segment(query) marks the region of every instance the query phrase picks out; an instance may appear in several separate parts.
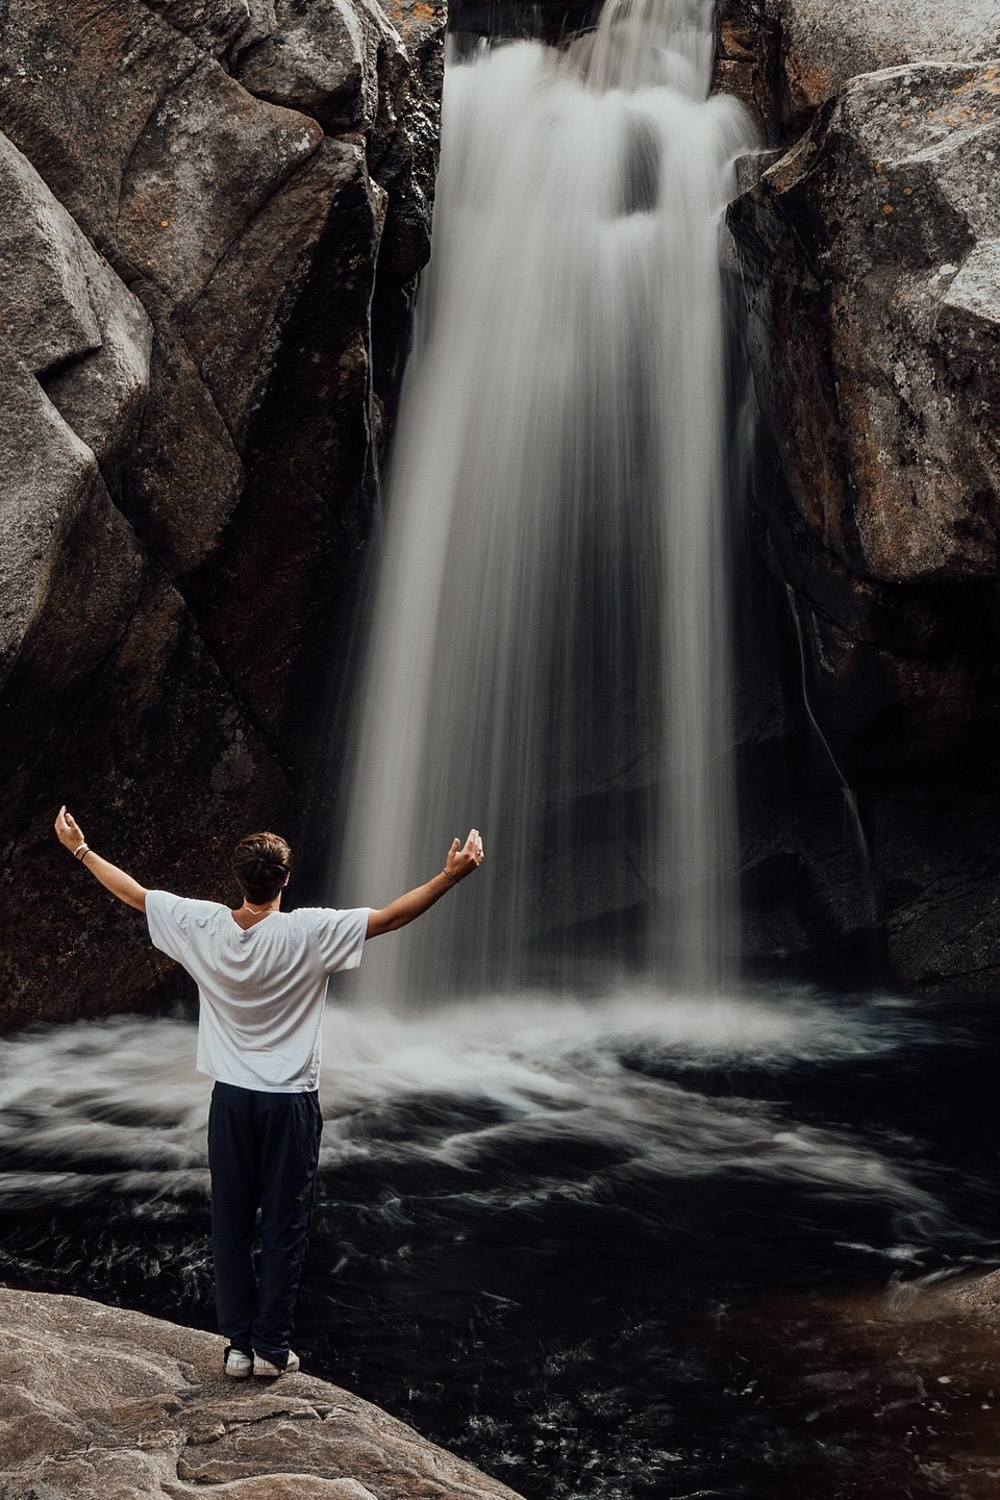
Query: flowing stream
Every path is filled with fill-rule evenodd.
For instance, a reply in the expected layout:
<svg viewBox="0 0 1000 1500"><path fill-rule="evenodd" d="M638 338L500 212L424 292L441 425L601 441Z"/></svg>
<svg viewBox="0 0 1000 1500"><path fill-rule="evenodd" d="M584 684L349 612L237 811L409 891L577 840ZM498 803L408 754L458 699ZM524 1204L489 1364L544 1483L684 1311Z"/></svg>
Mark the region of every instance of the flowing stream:
<svg viewBox="0 0 1000 1500"><path fill-rule="evenodd" d="M719 261L720 216L733 191L733 159L750 134L740 106L726 97L710 97L714 11L710 0L620 0L569 54L534 43L507 45L447 71L433 257L419 296L417 345L405 382L364 674L350 812L336 899L380 902L432 872L449 838L476 822L486 838L489 861L474 886L429 922L369 955L362 984L367 1000L401 1003L541 982L564 991L625 971L690 992L721 992L737 958L726 493L725 476L725 351Z"/></svg>
<svg viewBox="0 0 1000 1500"><path fill-rule="evenodd" d="M664 1004L662 994L634 992L572 1002L538 996L396 1016L330 1007L325 1027L324 1136L315 1218L295 1341L306 1367L373 1399L534 1500L803 1500L986 1500L996 1494L996 1336L922 1310L921 1279L998 1263L997 1008L928 1015L913 1003L789 993ZM193 1072L194 1027L177 1019L117 1018L0 1041L0 1275L6 1283L87 1294L211 1328L212 1307L205 1130L209 1084Z"/></svg>

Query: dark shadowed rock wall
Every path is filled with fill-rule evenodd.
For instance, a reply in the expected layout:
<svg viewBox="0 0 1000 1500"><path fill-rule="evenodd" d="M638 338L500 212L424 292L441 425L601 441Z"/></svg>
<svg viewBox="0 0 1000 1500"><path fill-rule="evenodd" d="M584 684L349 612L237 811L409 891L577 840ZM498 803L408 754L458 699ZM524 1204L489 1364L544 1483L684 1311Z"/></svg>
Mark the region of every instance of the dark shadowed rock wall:
<svg viewBox="0 0 1000 1500"><path fill-rule="evenodd" d="M939 3L917 10L804 0L737 0L722 7L719 77L746 97L775 151L760 179L732 205L729 218L748 302L747 341L762 418L754 487L758 553L765 559L790 733L771 740L787 771L784 807L763 823L764 851L744 849L749 885L760 893L771 878L780 925L803 891L830 958L849 948L863 964L866 926L885 980L936 990L993 990L1000 979L1000 436L1000 5ZM831 817L841 807L840 847L854 845L854 878L831 881Z"/></svg>
<svg viewBox="0 0 1000 1500"><path fill-rule="evenodd" d="M150 884L220 895L230 844L251 826L276 825L293 837L322 830L326 794L318 772L328 698L335 692L408 335L416 276L428 253L442 57L443 12L422 0L382 8L368 0L9 0L0 18L0 467L0 778L0 1026L101 1013L147 1003L173 981L148 948L139 917L112 902L56 844L50 828L60 801L69 803L94 846Z"/></svg>

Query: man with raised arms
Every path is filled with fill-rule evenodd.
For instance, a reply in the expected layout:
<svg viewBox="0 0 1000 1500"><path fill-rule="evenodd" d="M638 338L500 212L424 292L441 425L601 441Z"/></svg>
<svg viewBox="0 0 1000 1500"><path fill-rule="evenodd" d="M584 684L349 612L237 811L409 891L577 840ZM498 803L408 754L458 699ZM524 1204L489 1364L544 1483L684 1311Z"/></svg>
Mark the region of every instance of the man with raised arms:
<svg viewBox="0 0 1000 1500"><path fill-rule="evenodd" d="M59 841L118 899L146 915L152 945L180 963L197 983L200 999L196 1068L215 1080L207 1128L218 1327L227 1340L224 1369L231 1378L275 1377L300 1365L290 1346L295 1305L305 1253L322 1125L318 1096L322 1016L329 974L359 966L365 941L411 923L483 862L481 834L473 828L463 846L454 839L441 872L380 910L311 908L281 912L281 898L291 872L291 852L285 840L272 833L250 834L235 849L231 868L244 900L237 909L146 888L90 849L78 824L63 806L54 823ZM259 1275L252 1260L257 1209L262 1216Z"/></svg>

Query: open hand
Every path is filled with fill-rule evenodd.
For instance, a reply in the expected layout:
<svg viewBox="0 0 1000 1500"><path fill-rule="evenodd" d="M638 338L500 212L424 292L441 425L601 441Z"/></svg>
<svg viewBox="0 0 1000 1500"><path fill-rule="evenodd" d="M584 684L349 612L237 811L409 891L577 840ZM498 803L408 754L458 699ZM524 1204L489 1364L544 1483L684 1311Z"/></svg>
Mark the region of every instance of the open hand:
<svg viewBox="0 0 1000 1500"><path fill-rule="evenodd" d="M73 853L84 844L85 840L81 829L64 805L60 809L55 822L55 832L61 844Z"/></svg>
<svg viewBox="0 0 1000 1500"><path fill-rule="evenodd" d="M473 827L462 847L458 838L454 839L448 852L444 867L447 874L455 881L460 880L477 869L484 859L484 850L481 836L478 830Z"/></svg>

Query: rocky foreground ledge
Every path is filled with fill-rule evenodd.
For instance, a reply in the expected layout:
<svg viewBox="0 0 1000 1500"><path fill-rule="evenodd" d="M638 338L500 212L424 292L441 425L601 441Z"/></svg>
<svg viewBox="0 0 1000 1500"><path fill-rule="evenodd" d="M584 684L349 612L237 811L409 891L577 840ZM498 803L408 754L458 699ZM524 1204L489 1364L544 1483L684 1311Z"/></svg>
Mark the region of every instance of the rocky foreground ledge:
<svg viewBox="0 0 1000 1500"><path fill-rule="evenodd" d="M221 1367L222 1342L215 1336L81 1298L0 1289L0 1497L4 1500L133 1500L137 1497L178 1497L204 1494L204 1486L232 1500L446 1500L520 1500L513 1491L483 1475L374 1406L337 1387L301 1373L274 1382L225 1380Z"/></svg>

